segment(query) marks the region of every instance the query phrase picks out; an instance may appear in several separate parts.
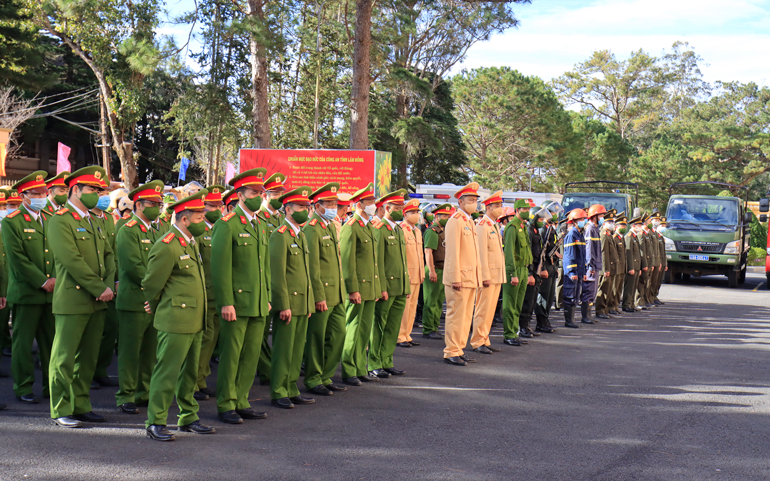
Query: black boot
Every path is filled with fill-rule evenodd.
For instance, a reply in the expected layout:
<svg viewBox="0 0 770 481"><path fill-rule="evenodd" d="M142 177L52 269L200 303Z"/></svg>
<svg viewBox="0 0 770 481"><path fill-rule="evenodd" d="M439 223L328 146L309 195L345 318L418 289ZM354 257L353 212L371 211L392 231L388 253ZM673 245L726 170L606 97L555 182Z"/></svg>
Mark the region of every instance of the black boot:
<svg viewBox="0 0 770 481"><path fill-rule="evenodd" d="M582 317L581 322L584 323L588 324L592 324L596 323L594 321L590 319L589 315L590 309L590 304L588 303L582 303L581 306L581 311Z"/></svg>
<svg viewBox="0 0 770 481"><path fill-rule="evenodd" d="M574 306L568 306L564 305L565 326L571 328L579 328L578 324L575 324L573 320L574 314Z"/></svg>

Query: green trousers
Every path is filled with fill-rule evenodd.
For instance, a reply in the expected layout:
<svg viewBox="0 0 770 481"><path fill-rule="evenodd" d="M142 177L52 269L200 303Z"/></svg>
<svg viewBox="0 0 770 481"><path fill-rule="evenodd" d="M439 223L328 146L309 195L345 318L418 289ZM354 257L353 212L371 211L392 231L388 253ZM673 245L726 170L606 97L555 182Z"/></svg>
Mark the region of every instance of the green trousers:
<svg viewBox="0 0 770 481"><path fill-rule="evenodd" d="M210 361L218 341L220 330L220 321L218 312L214 305L214 300L209 300L204 329L202 332L202 336L197 378L197 390L206 389L207 385L206 379L211 373Z"/></svg>
<svg viewBox="0 0 770 481"><path fill-rule="evenodd" d="M108 377L107 370L114 358L119 329L119 324L115 301L114 300L107 303L107 309L105 317L104 329L97 362L95 377Z"/></svg>
<svg viewBox="0 0 770 481"><path fill-rule="evenodd" d="M375 306L374 324L372 330L369 357L369 370L395 367L393 359L404 310L406 306L407 295L389 297L387 301L380 300Z"/></svg>
<svg viewBox="0 0 770 481"><path fill-rule="evenodd" d="M268 315L262 339L262 343L257 371L260 381L269 383L270 379L271 367L272 349L268 340L271 332L271 321L276 314L276 310L271 310Z"/></svg>
<svg viewBox="0 0 770 481"><path fill-rule="evenodd" d="M13 389L16 396L32 394L35 375L35 360L32 351L33 341L37 339L39 353L42 370L42 381L44 398L49 392L48 375L51 351L55 330L55 320L52 311L52 304L14 304L13 309L12 372L14 382Z"/></svg>
<svg viewBox="0 0 770 481"><path fill-rule="evenodd" d="M597 274L599 276L598 293L594 304L596 314L602 314L607 315L611 307L613 292L613 285L615 278L614 276L604 277L606 276Z"/></svg>
<svg viewBox="0 0 770 481"><path fill-rule="evenodd" d="M527 286L528 270L526 267L518 267L515 271L515 275L519 280L519 284L515 287L509 282L512 275L508 275L507 282L503 284L503 303L502 307L504 331L504 339L516 339L519 335L519 318L522 308Z"/></svg>
<svg viewBox="0 0 770 481"><path fill-rule="evenodd" d="M437 276L437 282L431 282L429 278L429 270L426 266L425 280L423 284L423 308L422 312L423 334L428 334L438 331L445 298L445 292L443 284L443 269L435 269Z"/></svg>
<svg viewBox="0 0 770 481"><path fill-rule="evenodd" d="M344 304L340 303L330 307L327 311L313 313L308 320L307 333L304 356L305 369L304 382L305 387L309 390L319 385L328 385L332 383L331 378L335 373L340 362L345 336L345 315Z"/></svg>
<svg viewBox="0 0 770 481"><path fill-rule="evenodd" d="M364 301L360 304L354 304L348 301L345 302L346 318L346 332L342 355L341 367L343 379L353 377L368 375L368 367L366 349L370 339L374 318L376 300Z"/></svg>
<svg viewBox="0 0 770 481"><path fill-rule="evenodd" d="M626 273L623 287L622 306L625 309L633 309L636 307L635 298L637 290L637 286L640 276L640 270L635 270L633 275Z"/></svg>
<svg viewBox="0 0 770 481"><path fill-rule="evenodd" d="M647 303L646 299L647 291L647 286L649 282L650 274L649 268L647 271L641 271L636 285L635 301L635 305L639 306L643 306Z"/></svg>
<svg viewBox="0 0 770 481"><path fill-rule="evenodd" d="M245 317L230 321L222 321L220 325L220 337L219 342L221 351L216 386L218 412L225 412L237 409L246 409L250 407L248 399L249 391L253 385L259 360L266 319L265 317Z"/></svg>
<svg viewBox="0 0 770 481"><path fill-rule="evenodd" d="M151 377L156 360L158 334L153 325L154 316L145 312L118 310L119 322L118 371L120 387L115 396L117 406L131 402L135 403L148 401Z"/></svg>
<svg viewBox="0 0 770 481"><path fill-rule="evenodd" d="M277 313L273 319L273 339L270 381L271 399L279 399L287 397L294 397L300 395L297 384L300 374L307 333L308 321L308 316L292 316L288 324L280 319Z"/></svg>
<svg viewBox="0 0 770 481"><path fill-rule="evenodd" d="M9 328L9 324L10 314L12 306L11 304L6 304L6 308L0 309L0 349L12 348L12 342Z"/></svg>
<svg viewBox="0 0 770 481"><path fill-rule="evenodd" d="M89 314L55 314L55 334L52 347L49 374L51 415L53 419L90 412L92 410L90 398L90 388L94 373L103 330L105 310L99 310Z"/></svg>
<svg viewBox="0 0 770 481"><path fill-rule="evenodd" d="M170 333L163 331L157 331L157 361L152 372L148 410L148 418L145 423L147 428L151 425L166 425L169 410L175 394L179 410L177 425L182 426L188 425L199 419L197 413L199 409L198 403L194 398L200 354L202 332L191 334Z"/></svg>

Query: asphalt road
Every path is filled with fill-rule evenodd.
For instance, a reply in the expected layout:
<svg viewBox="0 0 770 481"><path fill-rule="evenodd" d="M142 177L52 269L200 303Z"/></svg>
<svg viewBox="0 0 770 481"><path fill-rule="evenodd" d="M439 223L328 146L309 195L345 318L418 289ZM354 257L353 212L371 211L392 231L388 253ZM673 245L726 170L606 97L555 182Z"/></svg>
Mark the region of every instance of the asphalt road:
<svg viewBox="0 0 770 481"><path fill-rule="evenodd" d="M770 295L763 284L764 276L751 274L743 288L727 289L725 279L694 279L662 289L665 306L596 325L542 336L522 348L503 346L501 329L495 328L493 342L505 350L464 368L442 363L442 342L425 340L420 347L397 350L397 367L405 368L408 375L358 387L286 412L270 406L267 386L252 389L253 406L269 412L269 419L231 426L217 422L215 401L202 401L202 420L217 427L218 433L208 437L179 432L175 443L157 443L144 437L144 413L132 417L116 411L112 389L93 391L95 410L107 416L109 424L71 431L52 425L46 404L28 407L14 401L9 379L0 380L0 401L9 404L9 409L0 413L0 479L46 480L319 479L343 480L486 479L561 480L757 480L770 478L767 442L770 436ZM10 371L9 358L2 358L0 369Z"/></svg>

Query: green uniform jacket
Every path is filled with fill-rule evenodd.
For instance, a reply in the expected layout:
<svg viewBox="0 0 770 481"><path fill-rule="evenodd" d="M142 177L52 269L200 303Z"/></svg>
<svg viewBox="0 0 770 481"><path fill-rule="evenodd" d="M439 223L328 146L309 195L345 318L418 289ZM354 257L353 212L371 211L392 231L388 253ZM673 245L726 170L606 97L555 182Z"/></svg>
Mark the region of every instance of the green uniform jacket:
<svg viewBox="0 0 770 481"><path fill-rule="evenodd" d="M51 277L55 277L53 253L50 251L46 233L39 220L36 220L23 204L18 209L4 218L2 222L2 234L4 249L7 255L5 259L8 265L7 294L8 302L14 304L35 304L52 303L53 293L46 293L41 286ZM46 217L41 213L47 226Z"/></svg>
<svg viewBox="0 0 770 481"><path fill-rule="evenodd" d="M665 246L665 241L663 235L659 233L655 233L655 237L657 237L659 250L659 258L663 268L667 267L667 260Z"/></svg>
<svg viewBox="0 0 770 481"><path fill-rule="evenodd" d="M103 212L100 217L92 212L93 218L95 221L100 223L103 231L110 246L115 253L116 232L114 218L110 213Z"/></svg>
<svg viewBox="0 0 770 481"><path fill-rule="evenodd" d="M616 245L616 250L618 258L618 274L626 274L628 270L627 267L626 251L625 244L625 240L622 235L616 232L613 237L615 241Z"/></svg>
<svg viewBox="0 0 770 481"><path fill-rule="evenodd" d="M602 229L600 236L601 240L602 262L602 269L599 274L603 275L607 272L609 272L611 276L618 274L618 253L616 245L616 241L612 232L611 232L606 229Z"/></svg>
<svg viewBox="0 0 770 481"><path fill-rule="evenodd" d="M516 269L528 267L533 262L533 258L531 250L529 236L523 221L517 215L509 222L504 231L505 240L504 245L505 265L506 269L507 281L510 282L511 277L516 276Z"/></svg>
<svg viewBox="0 0 770 481"><path fill-rule="evenodd" d="M387 291L389 296L395 296L406 295L411 293L406 254L406 243L403 231L400 226L391 227L387 220L382 220L374 226L379 233L378 255L379 263L379 276L383 290Z"/></svg>
<svg viewBox="0 0 770 481"><path fill-rule="evenodd" d="M638 271L642 266L642 257L640 247L640 243L635 233L630 231L625 235L626 257L626 272L631 270Z"/></svg>
<svg viewBox="0 0 770 481"><path fill-rule="evenodd" d="M133 216L134 215L127 215L117 220L115 224L115 230L117 231L129 221Z"/></svg>
<svg viewBox="0 0 770 481"><path fill-rule="evenodd" d="M275 311L291 310L291 316L305 316L315 312L313 292L311 286L309 267L310 262L307 241L301 230L297 235L285 219L283 224L270 236L269 244L271 271L271 284L272 306Z"/></svg>
<svg viewBox="0 0 770 481"><path fill-rule="evenodd" d="M257 216L263 221L267 224L267 228L268 238L271 236L275 229L277 229L283 222L286 216L279 211L274 214L270 214L266 209L264 203L258 212L257 210Z"/></svg>
<svg viewBox="0 0 770 481"><path fill-rule="evenodd" d="M651 265L657 269L661 262L659 255L658 239L654 232L651 231L646 234L648 246L649 251L651 260Z"/></svg>
<svg viewBox="0 0 770 481"><path fill-rule="evenodd" d="M270 262L268 250L268 238L266 224L255 215L256 228L250 223L239 204L234 211L220 219L214 225L212 239L212 272L217 310L225 306L235 306L237 317L266 317L269 312L268 304L270 299Z"/></svg>
<svg viewBox="0 0 770 481"><path fill-rule="evenodd" d="M314 214L309 222L302 228L310 255L310 262L309 267L311 283L315 302L326 301L328 309L339 304L346 298L343 286L343 278L339 244L334 223L326 223L318 214Z"/></svg>
<svg viewBox="0 0 770 481"><path fill-rule="evenodd" d="M379 237L371 223L365 223L357 213L342 227L340 238L341 257L346 291L350 293L359 292L363 301L377 300L381 297L382 289L380 284L377 253L378 249Z"/></svg>
<svg viewBox="0 0 770 481"><path fill-rule="evenodd" d="M53 205L49 197L47 200L46 206L43 210L46 214L46 216L50 218L50 217L54 215L58 209Z"/></svg>
<svg viewBox="0 0 770 481"><path fill-rule="evenodd" d="M213 276L211 271L212 241L213 226L209 226L207 222L205 233L196 238L203 263L203 266L205 277L206 297L209 305L214 305L215 299L213 284Z"/></svg>
<svg viewBox="0 0 770 481"><path fill-rule="evenodd" d="M107 309L107 303L95 300L108 288L114 288L115 268L114 254L96 222L92 225L88 219L83 219L69 203L67 207L57 212L48 222L48 232L49 244L55 260L56 282L53 295L53 314L90 314L98 310Z"/></svg>
<svg viewBox="0 0 770 481"><path fill-rule="evenodd" d="M0 235L0 297L6 297L9 279L9 270L8 266L6 262L6 256L3 244L2 238Z"/></svg>
<svg viewBox="0 0 770 481"><path fill-rule="evenodd" d="M206 309L205 281L201 258L196 246L189 245L176 227L172 227L170 231L151 248L147 267L142 285L146 299L150 304L154 317L154 327L159 330L172 333L185 334L197 333L203 329Z"/></svg>
<svg viewBox="0 0 770 481"><path fill-rule="evenodd" d="M144 312L144 304L146 297L142 290L142 283L146 273L150 251L156 241L156 230L147 227L135 214L118 232L116 244L119 284L116 308L125 311Z"/></svg>

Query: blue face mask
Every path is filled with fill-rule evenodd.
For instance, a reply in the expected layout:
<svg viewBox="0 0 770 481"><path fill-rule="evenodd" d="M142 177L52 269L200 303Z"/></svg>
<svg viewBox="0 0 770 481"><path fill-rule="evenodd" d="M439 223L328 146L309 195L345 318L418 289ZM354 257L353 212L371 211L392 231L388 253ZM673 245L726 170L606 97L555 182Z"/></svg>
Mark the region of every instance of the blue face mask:
<svg viewBox="0 0 770 481"><path fill-rule="evenodd" d="M584 219L585 220L579 220L577 224L580 229L582 229L586 226L586 222L588 222Z"/></svg>
<svg viewBox="0 0 770 481"><path fill-rule="evenodd" d="M103 211L106 211L110 204L110 200L111 200L109 195L103 195L105 196L100 196L97 204L96 208Z"/></svg>
<svg viewBox="0 0 770 481"><path fill-rule="evenodd" d="M47 203L47 199L45 198L29 198L30 203L29 208L35 211L39 211L45 207Z"/></svg>
<svg viewBox="0 0 770 481"><path fill-rule="evenodd" d="M319 211L319 215L328 221L331 221L336 217L337 213L337 208L325 208L325 211L322 215Z"/></svg>
<svg viewBox="0 0 770 481"><path fill-rule="evenodd" d="M10 214L15 211L18 210L18 207L13 207L9 205L7 209L7 213L6 215Z"/></svg>
<svg viewBox="0 0 770 481"><path fill-rule="evenodd" d="M598 226L602 226L604 224L604 220L603 218L599 218L598 221Z"/></svg>

